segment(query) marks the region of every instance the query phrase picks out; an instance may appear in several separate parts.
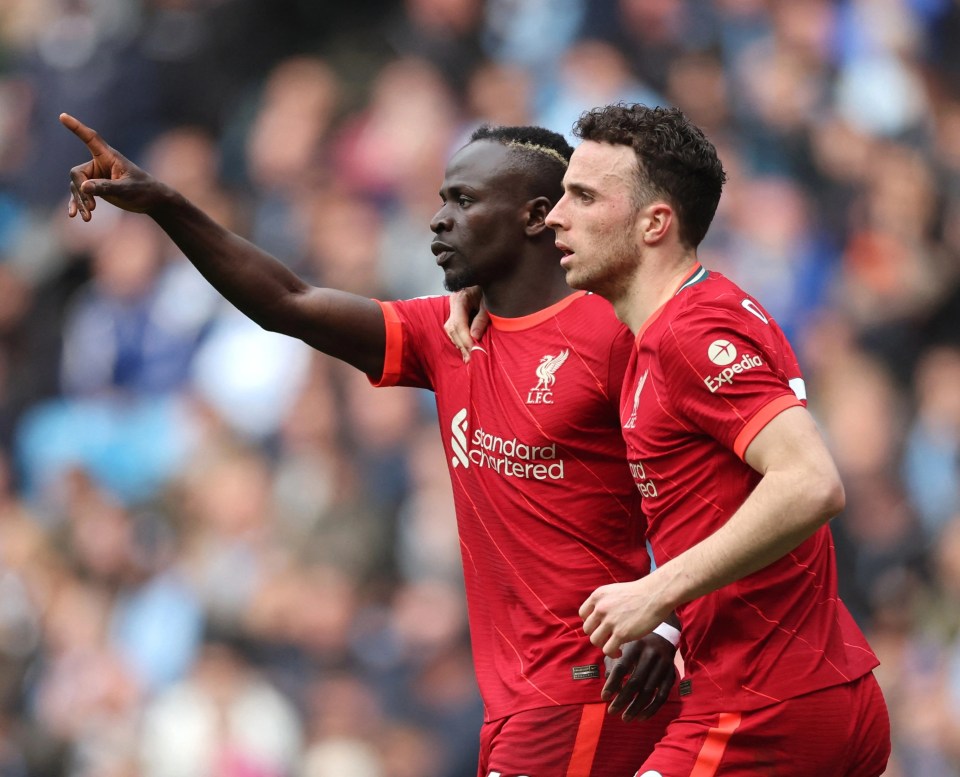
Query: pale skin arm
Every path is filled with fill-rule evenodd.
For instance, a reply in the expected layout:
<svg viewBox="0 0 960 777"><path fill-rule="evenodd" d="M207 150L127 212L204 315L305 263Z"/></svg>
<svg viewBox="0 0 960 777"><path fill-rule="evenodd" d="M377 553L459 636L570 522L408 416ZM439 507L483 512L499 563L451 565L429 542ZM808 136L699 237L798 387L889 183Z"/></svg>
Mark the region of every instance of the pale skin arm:
<svg viewBox="0 0 960 777"><path fill-rule="evenodd" d="M146 214L157 223L204 276L234 306L265 329L301 339L318 350L349 363L376 379L382 374L385 350L385 326L382 312L376 301L338 290L315 287L306 283L274 257L219 225L172 188L149 175L108 145L96 132L68 114L61 114L59 121L85 144L92 159L70 170L70 198L67 215L89 221L93 218L98 197L123 210Z"/></svg>
<svg viewBox="0 0 960 777"><path fill-rule="evenodd" d="M844 508L844 494L839 474L811 415L802 407L792 407L779 414L764 427L747 448L744 460L763 476L754 490L722 528L643 578L632 582L607 585L596 589L580 608L586 635L609 656L617 656L623 644L651 632L674 608L759 570L789 553Z"/></svg>

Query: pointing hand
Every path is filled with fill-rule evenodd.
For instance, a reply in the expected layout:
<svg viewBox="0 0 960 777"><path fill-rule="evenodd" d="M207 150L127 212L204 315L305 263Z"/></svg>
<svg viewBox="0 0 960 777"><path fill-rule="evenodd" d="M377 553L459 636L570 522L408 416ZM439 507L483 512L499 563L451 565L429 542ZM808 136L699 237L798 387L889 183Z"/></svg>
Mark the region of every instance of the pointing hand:
<svg viewBox="0 0 960 777"><path fill-rule="evenodd" d="M64 113L59 116L59 121L85 144L92 157L90 161L72 168L70 172L70 185L71 197L68 207L68 215L72 218L79 214L83 221L90 221L96 206L96 196L122 209L135 212L147 212L161 202L165 187L124 157L101 138L98 133L69 114Z"/></svg>

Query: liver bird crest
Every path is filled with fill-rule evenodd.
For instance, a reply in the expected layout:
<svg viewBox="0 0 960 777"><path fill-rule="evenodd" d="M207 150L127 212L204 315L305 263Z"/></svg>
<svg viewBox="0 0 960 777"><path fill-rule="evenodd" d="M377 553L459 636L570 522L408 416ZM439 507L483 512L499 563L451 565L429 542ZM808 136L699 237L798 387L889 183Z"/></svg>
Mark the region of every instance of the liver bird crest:
<svg viewBox="0 0 960 777"><path fill-rule="evenodd" d="M555 356L549 354L542 357L539 364L536 369L536 373L539 380L533 391L547 390L552 387L556 380L555 374L560 367L566 360L569 354L569 349L565 349Z"/></svg>

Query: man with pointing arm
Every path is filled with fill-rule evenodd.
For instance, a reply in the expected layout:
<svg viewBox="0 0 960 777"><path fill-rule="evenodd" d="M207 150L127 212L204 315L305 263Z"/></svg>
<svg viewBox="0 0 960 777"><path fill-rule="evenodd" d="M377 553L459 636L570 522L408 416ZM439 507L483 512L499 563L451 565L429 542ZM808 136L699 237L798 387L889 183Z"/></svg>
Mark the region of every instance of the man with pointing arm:
<svg viewBox="0 0 960 777"><path fill-rule="evenodd" d="M493 322L468 365L442 332L449 305L446 296L384 303L332 289L309 286L273 257L215 223L182 196L131 163L75 118L63 114L60 121L86 144L93 159L71 170L69 216L92 219L98 197L126 210L144 213L154 220L221 294L263 328L292 336L363 371L375 385L409 385L433 389L456 503L475 668L485 708L479 777L618 777L632 774L659 738L677 703L667 698L673 685L673 644L654 633L630 645L604 684L603 653L584 638L576 611L583 597L599 583L625 581L649 570L637 494L625 465L617 412L622 378L632 339L603 300L567 287L546 214L562 193L561 182L571 150L561 136L536 127L481 128L449 162L440 192L441 205L430 226L436 236L432 247L450 290L478 284ZM601 692L618 714L609 716Z"/></svg>

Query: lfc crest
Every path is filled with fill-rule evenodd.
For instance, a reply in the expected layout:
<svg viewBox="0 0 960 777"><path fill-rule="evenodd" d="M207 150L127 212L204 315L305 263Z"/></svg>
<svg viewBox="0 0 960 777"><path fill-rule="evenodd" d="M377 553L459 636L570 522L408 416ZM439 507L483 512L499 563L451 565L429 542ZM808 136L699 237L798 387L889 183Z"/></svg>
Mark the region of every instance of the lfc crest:
<svg viewBox="0 0 960 777"><path fill-rule="evenodd" d="M556 381L556 373L569 356L569 349L565 349L556 355L544 355L536 369L538 381L534 387L529 391L526 401L527 404L553 404L553 395L552 388Z"/></svg>
<svg viewBox="0 0 960 777"><path fill-rule="evenodd" d="M634 428L636 424L636 420L641 392L642 392L649 370L648 370L643 373L638 382L635 392L633 406L631 414L625 423L623 423L623 428L627 429Z"/></svg>

